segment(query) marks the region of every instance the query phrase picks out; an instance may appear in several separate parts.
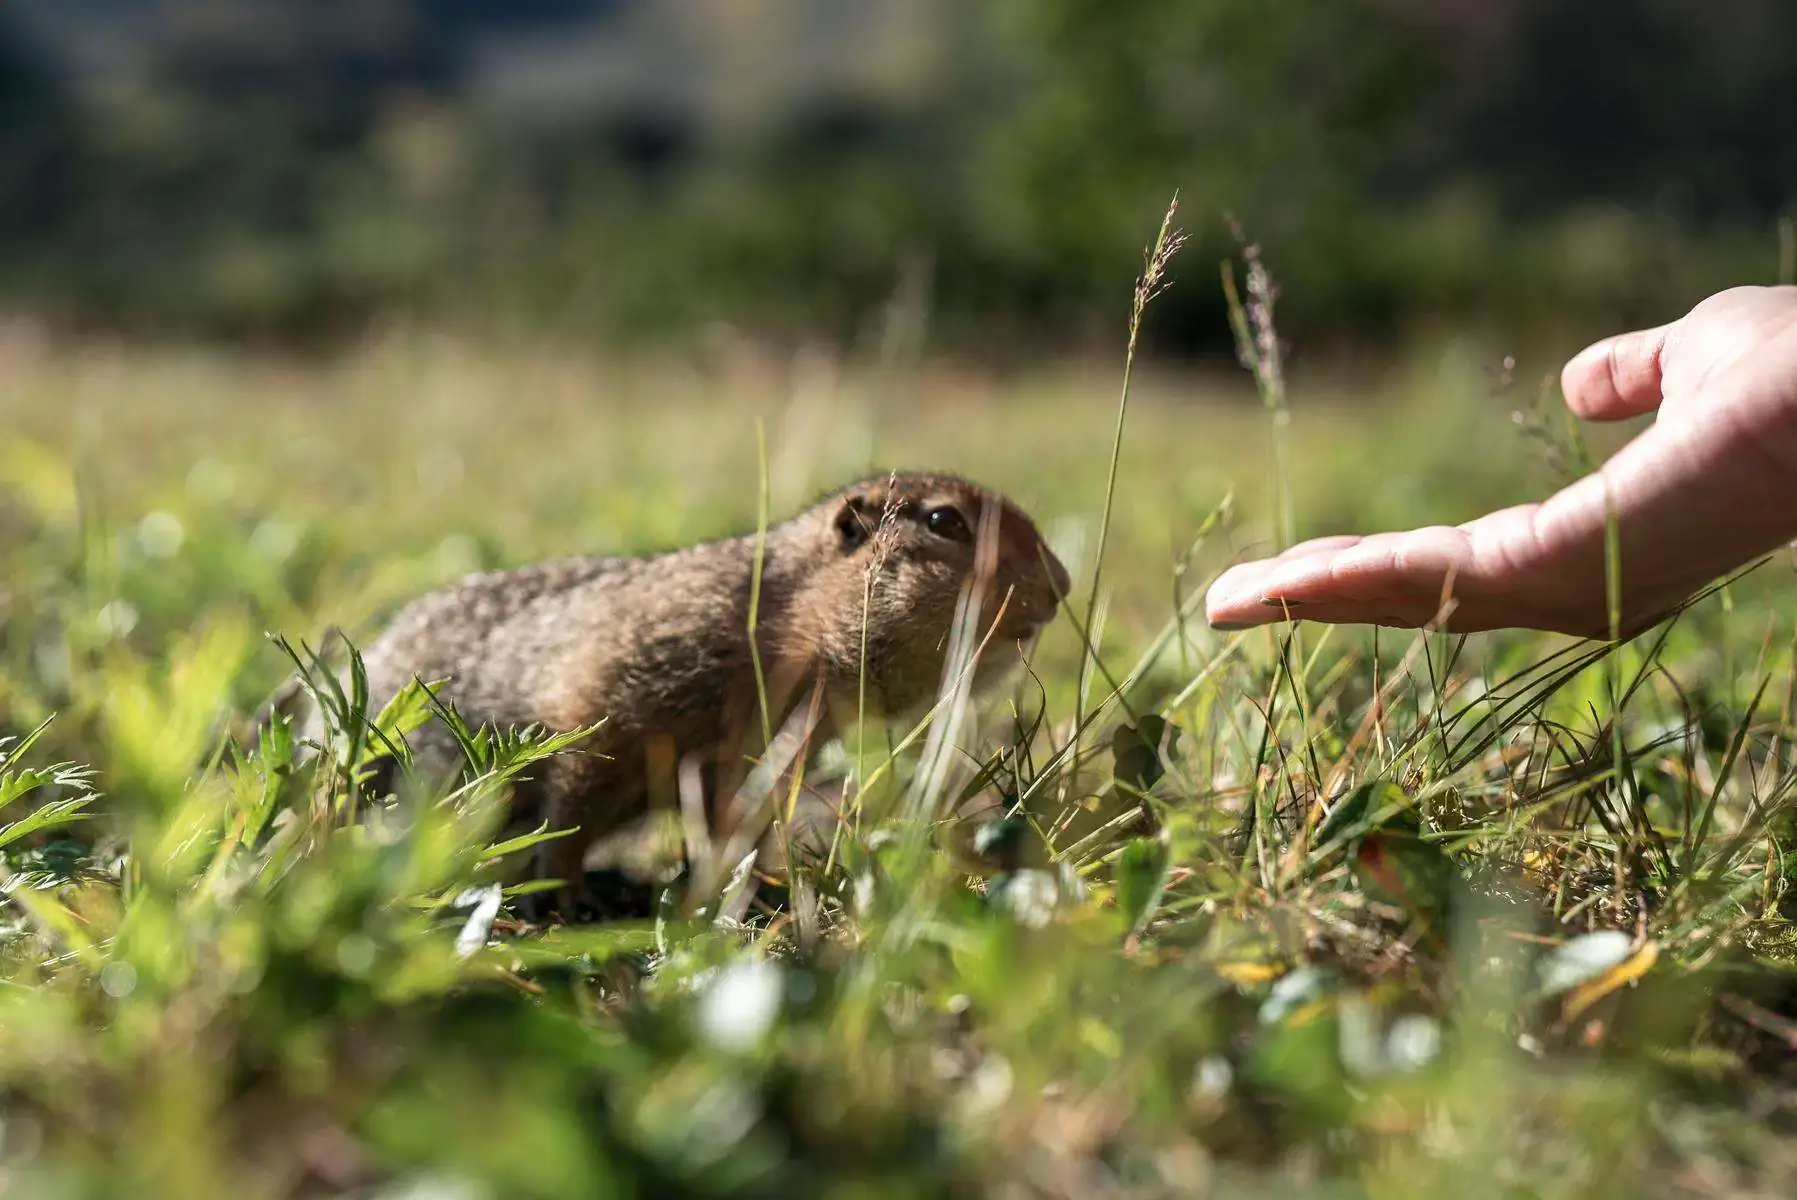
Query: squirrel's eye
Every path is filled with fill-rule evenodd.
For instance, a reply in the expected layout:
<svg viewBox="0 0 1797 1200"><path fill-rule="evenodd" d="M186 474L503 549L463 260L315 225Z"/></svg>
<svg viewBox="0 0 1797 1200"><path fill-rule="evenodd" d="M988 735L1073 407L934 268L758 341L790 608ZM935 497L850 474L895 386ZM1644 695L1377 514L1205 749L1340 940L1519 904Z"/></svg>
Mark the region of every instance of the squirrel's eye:
<svg viewBox="0 0 1797 1200"><path fill-rule="evenodd" d="M951 505L932 509L925 517L926 526L932 533L945 538L958 541L971 541L971 532L961 513Z"/></svg>

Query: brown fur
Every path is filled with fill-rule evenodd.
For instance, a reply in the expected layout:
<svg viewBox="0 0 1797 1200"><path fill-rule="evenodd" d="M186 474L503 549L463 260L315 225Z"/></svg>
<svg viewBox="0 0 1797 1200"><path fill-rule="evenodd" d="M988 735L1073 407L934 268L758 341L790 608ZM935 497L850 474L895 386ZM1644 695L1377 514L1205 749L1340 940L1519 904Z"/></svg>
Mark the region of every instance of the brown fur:
<svg viewBox="0 0 1797 1200"><path fill-rule="evenodd" d="M648 811L652 794L672 797L676 763L697 755L709 798L731 794L760 743L762 725L748 631L756 538L751 534L646 558L581 558L472 577L408 605L365 654L373 701L379 706L414 678L448 681L444 693L471 723L570 729L604 720L594 737L543 765L514 795L514 814L582 832L555 842L544 872L574 880L589 843ZM937 695L957 606L977 575L984 601L976 634L988 639L978 675L990 679L1051 619L1069 580L1028 517L1002 497L954 476L905 474L859 482L767 531L758 608L758 642L773 729L816 694L823 702L813 744L830 734L836 713L852 718L860 697L865 617L866 704L877 715L919 713ZM445 731L433 723L412 736L420 762L452 770L455 754ZM931 530L929 513L944 506L957 510L965 529Z"/></svg>

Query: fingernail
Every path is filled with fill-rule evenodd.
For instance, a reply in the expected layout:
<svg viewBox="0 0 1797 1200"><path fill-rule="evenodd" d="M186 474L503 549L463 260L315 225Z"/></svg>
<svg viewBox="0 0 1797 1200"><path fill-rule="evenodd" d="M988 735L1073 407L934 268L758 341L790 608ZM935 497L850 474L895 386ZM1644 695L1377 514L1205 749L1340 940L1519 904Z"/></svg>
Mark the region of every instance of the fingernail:
<svg viewBox="0 0 1797 1200"><path fill-rule="evenodd" d="M1236 632L1256 627L1254 623L1245 621L1217 620L1208 620L1208 624L1213 630L1221 632Z"/></svg>

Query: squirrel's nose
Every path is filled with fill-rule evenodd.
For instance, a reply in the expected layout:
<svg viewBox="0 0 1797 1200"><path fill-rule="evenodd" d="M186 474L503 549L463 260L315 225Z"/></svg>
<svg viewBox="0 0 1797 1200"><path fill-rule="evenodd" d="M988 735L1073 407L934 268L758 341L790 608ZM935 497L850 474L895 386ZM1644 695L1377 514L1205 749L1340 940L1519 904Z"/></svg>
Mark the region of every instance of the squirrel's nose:
<svg viewBox="0 0 1797 1200"><path fill-rule="evenodd" d="M1067 597L1071 586L1067 569L1044 544L1040 547L1035 571L1024 576L1035 579L1033 585L1022 591L1019 598L1023 601L1020 616L1036 627L1045 626L1054 619L1060 601Z"/></svg>

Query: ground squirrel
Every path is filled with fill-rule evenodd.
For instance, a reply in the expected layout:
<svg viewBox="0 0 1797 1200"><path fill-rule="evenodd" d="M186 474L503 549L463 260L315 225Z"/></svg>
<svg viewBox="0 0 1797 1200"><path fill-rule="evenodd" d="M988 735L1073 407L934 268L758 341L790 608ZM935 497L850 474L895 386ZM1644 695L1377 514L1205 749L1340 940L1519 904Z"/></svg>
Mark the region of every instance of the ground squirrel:
<svg viewBox="0 0 1797 1200"><path fill-rule="evenodd" d="M471 723L567 730L604 721L580 747L543 763L513 792L513 817L580 832L546 844L538 872L573 883L588 845L648 811L652 796L673 797L677 765L688 757L700 767L708 804L733 794L764 727L748 626L758 538L750 534L650 557L578 558L474 576L409 604L365 653L372 702L378 707L413 679L448 681L441 692ZM861 704L887 718L919 713L937 696L951 635L964 594L982 597L976 635L984 640L975 682L998 677L1054 615L1069 578L1026 514L998 494L960 478L936 474L893 474L854 484L766 531L756 608L756 637L772 729L802 705L818 719L810 743L818 745ZM421 762L453 762L448 732L433 721L410 739Z"/></svg>

